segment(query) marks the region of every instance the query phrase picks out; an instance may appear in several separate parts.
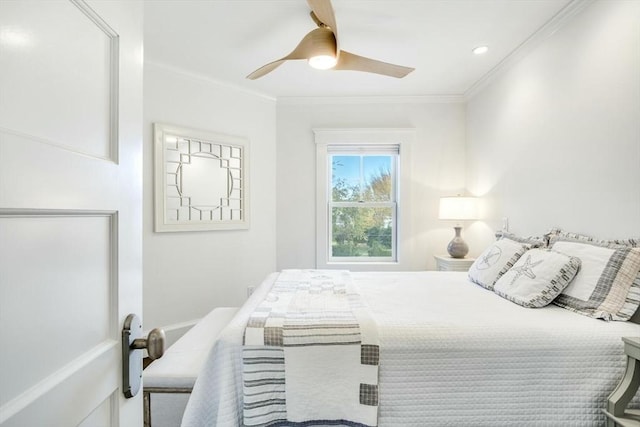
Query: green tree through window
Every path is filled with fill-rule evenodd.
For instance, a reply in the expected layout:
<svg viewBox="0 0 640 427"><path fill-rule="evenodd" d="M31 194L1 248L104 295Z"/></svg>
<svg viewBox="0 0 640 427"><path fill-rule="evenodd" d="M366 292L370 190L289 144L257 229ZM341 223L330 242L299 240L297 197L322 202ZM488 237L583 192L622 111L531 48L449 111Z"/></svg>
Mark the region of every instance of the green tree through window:
<svg viewBox="0 0 640 427"><path fill-rule="evenodd" d="M395 163L396 159L394 155L341 155L331 155L331 200L330 204L331 216L331 257L340 259L345 258L372 258L384 260L392 260L395 254L395 175Z"/></svg>

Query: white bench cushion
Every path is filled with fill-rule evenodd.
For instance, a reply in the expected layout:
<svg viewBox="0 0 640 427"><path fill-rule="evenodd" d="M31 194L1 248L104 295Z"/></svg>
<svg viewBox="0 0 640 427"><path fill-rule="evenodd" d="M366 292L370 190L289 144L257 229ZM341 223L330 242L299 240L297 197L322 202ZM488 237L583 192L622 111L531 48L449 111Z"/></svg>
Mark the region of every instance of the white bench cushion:
<svg viewBox="0 0 640 427"><path fill-rule="evenodd" d="M220 307L213 310L196 324L170 347L166 351L162 358L155 360L143 371L144 387L155 388L192 388L205 359L219 334L239 309L235 307Z"/></svg>

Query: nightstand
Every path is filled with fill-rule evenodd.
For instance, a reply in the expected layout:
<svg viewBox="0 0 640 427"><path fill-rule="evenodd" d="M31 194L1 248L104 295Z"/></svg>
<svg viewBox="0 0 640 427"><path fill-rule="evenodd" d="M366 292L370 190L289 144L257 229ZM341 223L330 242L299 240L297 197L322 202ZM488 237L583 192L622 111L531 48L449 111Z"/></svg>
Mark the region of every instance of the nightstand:
<svg viewBox="0 0 640 427"><path fill-rule="evenodd" d="M624 351L627 357L627 361L626 370L623 377L615 389L608 398L606 410L603 411L607 417L607 427L613 427L617 426L628 427L640 427L640 410L625 410L627 405L634 396L640 386L640 337L623 337L624 347Z"/></svg>
<svg viewBox="0 0 640 427"><path fill-rule="evenodd" d="M469 267L472 265L475 260L474 258L454 258L447 256L441 256L435 255L434 257L436 261L437 270L442 271L468 271Z"/></svg>

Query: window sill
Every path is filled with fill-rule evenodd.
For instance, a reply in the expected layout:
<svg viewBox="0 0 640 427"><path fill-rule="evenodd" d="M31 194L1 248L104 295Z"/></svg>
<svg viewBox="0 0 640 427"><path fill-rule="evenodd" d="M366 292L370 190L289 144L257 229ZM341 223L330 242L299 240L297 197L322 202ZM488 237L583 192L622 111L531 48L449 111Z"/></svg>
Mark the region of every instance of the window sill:
<svg viewBox="0 0 640 427"><path fill-rule="evenodd" d="M326 263L328 264L326 265L343 265L347 264L352 265L397 265L400 264L396 261L364 261L360 262L344 261L330 261Z"/></svg>
<svg viewBox="0 0 640 427"><path fill-rule="evenodd" d="M348 262L332 261L325 263L318 263L317 268L320 269L344 269L352 271L397 271L406 270L407 267L396 261L384 262L377 261L367 262Z"/></svg>

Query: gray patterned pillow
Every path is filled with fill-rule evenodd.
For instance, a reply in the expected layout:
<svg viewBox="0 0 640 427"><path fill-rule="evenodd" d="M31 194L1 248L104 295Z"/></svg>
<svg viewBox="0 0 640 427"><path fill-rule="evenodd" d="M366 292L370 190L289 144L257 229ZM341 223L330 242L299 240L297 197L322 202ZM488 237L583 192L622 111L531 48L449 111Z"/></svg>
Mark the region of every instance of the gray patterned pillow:
<svg viewBox="0 0 640 427"><path fill-rule="evenodd" d="M551 245L551 240L555 237L564 232L559 228L557 227L553 227L547 231L548 232L544 234L544 238L546 243L545 247L550 247Z"/></svg>
<svg viewBox="0 0 640 427"><path fill-rule="evenodd" d="M581 259L582 263L581 271L577 274L575 279L554 302L557 305L588 316L608 320L629 320L638 309L640 302L640 249L622 245L617 245L602 241L591 241L563 236L555 236L551 241L553 249Z"/></svg>
<svg viewBox="0 0 640 427"><path fill-rule="evenodd" d="M631 247L640 247L640 238L614 239L609 240L596 238L592 236L580 233L564 231L558 228L552 228L548 234L551 239L555 237L581 241L595 243L599 245L621 245Z"/></svg>
<svg viewBox="0 0 640 427"><path fill-rule="evenodd" d="M522 256L511 269L499 278L494 287L495 293L517 304L531 308L543 307L552 302L571 282L580 268L581 260L558 252L542 249L531 249Z"/></svg>
<svg viewBox="0 0 640 427"><path fill-rule="evenodd" d="M525 237L517 235L516 234L500 230L495 233L496 238L500 239L507 238L514 241L530 245L530 247L534 248L541 247L546 247L547 242L544 236L527 236Z"/></svg>
<svg viewBox="0 0 640 427"><path fill-rule="evenodd" d="M474 262L470 268L468 274L470 280L487 289L492 290L496 281L508 270L512 267L515 263L531 246L511 240L506 237L495 242L482 253Z"/></svg>
<svg viewBox="0 0 640 427"><path fill-rule="evenodd" d="M631 238L627 239L620 239L608 240L607 242L611 244L615 244L627 246L632 247L640 247L640 238Z"/></svg>

